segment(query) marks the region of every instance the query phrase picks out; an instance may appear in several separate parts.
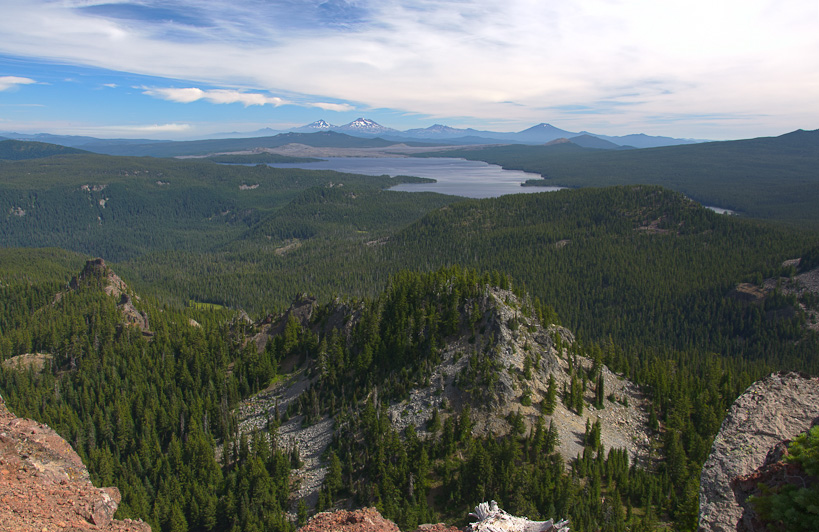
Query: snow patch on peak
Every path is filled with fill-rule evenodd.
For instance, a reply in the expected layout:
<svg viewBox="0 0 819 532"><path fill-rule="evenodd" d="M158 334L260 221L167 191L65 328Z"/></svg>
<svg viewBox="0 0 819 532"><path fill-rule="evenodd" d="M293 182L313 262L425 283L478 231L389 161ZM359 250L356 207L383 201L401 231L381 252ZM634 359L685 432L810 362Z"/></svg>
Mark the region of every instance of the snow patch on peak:
<svg viewBox="0 0 819 532"><path fill-rule="evenodd" d="M396 131L392 129L381 125L370 119L363 118L359 118L335 130L343 132L370 134L378 134Z"/></svg>
<svg viewBox="0 0 819 532"><path fill-rule="evenodd" d="M382 126L371 120L363 118L359 118L347 125L350 127L357 128L371 128L376 127L380 128L384 127Z"/></svg>
<svg viewBox="0 0 819 532"><path fill-rule="evenodd" d="M335 127L323 120L318 120L305 127L313 129L325 130L329 130Z"/></svg>

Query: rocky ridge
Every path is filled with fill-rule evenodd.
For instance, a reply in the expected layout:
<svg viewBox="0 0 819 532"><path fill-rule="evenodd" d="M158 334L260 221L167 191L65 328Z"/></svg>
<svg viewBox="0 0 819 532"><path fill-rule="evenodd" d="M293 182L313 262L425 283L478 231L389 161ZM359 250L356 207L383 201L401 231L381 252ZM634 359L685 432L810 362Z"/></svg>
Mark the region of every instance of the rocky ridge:
<svg viewBox="0 0 819 532"><path fill-rule="evenodd" d="M781 457L784 444L819 421L819 379L793 373L771 375L753 384L734 402L717 435L701 474L699 531L732 532L739 530L759 530L754 526L755 514L746 499L750 491L748 481L772 472L766 466L774 467Z"/></svg>
<svg viewBox="0 0 819 532"><path fill-rule="evenodd" d="M488 397L477 397L483 391L480 385L467 384L463 376L477 348L467 337L460 337L444 345L441 364L434 369L429 385L418 387L411 391L409 399L390 405L388 411L394 427L400 431L413 424L420 435L427 435L426 426L435 408L445 417L450 412L457 413L468 403L472 408L475 433L482 435L503 435L512 430L508 418L520 412L528 429L534 426L541 413L541 404L545 400L550 376L554 378L559 392L570 385L570 366L588 372L594 364L590 358L568 353L575 340L569 329L555 325L543 326L536 318L528 316L521 311L524 304L512 291L489 287L482 301L472 303L479 305L487 318L487 330L483 336L492 336L494 343L492 349L497 369L497 380ZM592 407L594 393L591 385L584 395L586 406L581 416L563 405L559 397L553 414L546 417L547 426L551 418L559 435L558 452L566 459L572 459L582 452L586 423L599 420L601 425L601 443L607 448L626 448L632 460L644 461L649 442L647 400L637 386L601 365L605 393L618 401L605 400L603 409ZM531 365L528 378L526 366Z"/></svg>
<svg viewBox="0 0 819 532"><path fill-rule="evenodd" d="M487 287L482 297L468 303L462 312L468 316L474 305L481 314L483 331L474 339L463 333L450 338L442 348L441 361L428 380L411 390L409 399L388 405L388 414L395 429L401 432L412 424L421 437L429 436L427 424L436 408L442 417L455 416L467 405L471 406L475 433L483 436L507 434L511 429L510 417L520 414L528 431L533 428L541 414L550 376L554 378L558 393L570 385L570 371L589 372L594 363L591 359L570 352L576 339L568 329L554 325L545 326L523 309L526 304L511 291ZM632 461L645 462L649 445L647 399L635 384L601 366L606 398L602 409L593 408L594 392L592 383L583 395L586 404L582 416L563 405L558 397L553 415L546 417L546 425L552 420L559 436L558 452L568 461L582 453L586 424L600 420L601 442L607 449L622 448L628 451ZM291 512L302 498L310 509L315 505L327 469L321 458L331 441L335 424L333 418L325 418L309 426L302 426L302 416L293 416L278 428L276 439L280 448L297 448L303 465L294 474L298 482L292 501ZM334 328L349 336L362 311L337 301L325 308L318 306L314 298L299 295L289 310L277 316L270 316L250 326L248 338L260 350L293 319L316 332L326 332ZM293 361L284 361L283 368L291 373L270 388L243 402L237 410L241 432L265 431L267 420L282 412L312 385L309 366L296 368ZM494 385L488 390L479 382L468 382L466 374L471 358L484 349L490 350L496 372Z"/></svg>
<svg viewBox="0 0 819 532"><path fill-rule="evenodd" d="M47 532L64 530L73 532L94 531L150 532L151 528L141 521L119 521L112 519L121 499L118 488L97 488L91 483L87 469L68 443L49 427L31 420L18 418L10 413L0 397L0 530L23 532Z"/></svg>

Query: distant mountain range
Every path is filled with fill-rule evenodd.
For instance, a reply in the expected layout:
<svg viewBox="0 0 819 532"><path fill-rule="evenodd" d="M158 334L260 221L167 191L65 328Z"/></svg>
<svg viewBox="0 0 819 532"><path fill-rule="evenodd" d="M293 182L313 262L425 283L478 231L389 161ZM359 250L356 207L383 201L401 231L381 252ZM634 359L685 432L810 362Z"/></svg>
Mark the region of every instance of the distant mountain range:
<svg viewBox="0 0 819 532"><path fill-rule="evenodd" d="M269 136L287 132L308 133L331 131L359 137L371 138L376 137L399 142L410 140L455 144L507 144L511 143L532 144L543 144L560 139L566 139L585 147L592 147L600 149L645 148L699 143L706 140L676 138L660 136L651 136L640 133L623 136L609 136L592 133L586 131L572 132L544 123L539 124L518 132L500 132L481 130L470 128L456 128L440 124L436 124L426 128L418 128L402 131L384 126L370 119L360 118L339 127L322 120L288 130L276 130L265 128L247 133L225 133L212 136L212 138L227 138L241 136L250 137ZM608 143L595 143L592 138L600 139Z"/></svg>
<svg viewBox="0 0 819 532"><path fill-rule="evenodd" d="M539 124L518 132L499 132L458 128L438 124L425 128L418 128L402 131L381 125L371 119L360 118L339 127L322 120L288 130L261 129L251 132L237 132L216 134L202 140L181 142L146 139L103 139L86 136L54 135L45 133L23 134L12 132L0 132L0 138L51 143L100 153L127 155L182 154L169 147L199 143L215 149L217 144L245 145L240 139L254 139L262 137L281 137L274 144L289 137L291 142L298 141L292 135L319 133L337 133L364 139L377 139L392 143L422 143L456 145L504 144L524 144L535 145L553 142L571 142L583 147L614 150L657 147L706 142L701 140L634 134L623 136L608 136L585 132L570 132L545 123Z"/></svg>

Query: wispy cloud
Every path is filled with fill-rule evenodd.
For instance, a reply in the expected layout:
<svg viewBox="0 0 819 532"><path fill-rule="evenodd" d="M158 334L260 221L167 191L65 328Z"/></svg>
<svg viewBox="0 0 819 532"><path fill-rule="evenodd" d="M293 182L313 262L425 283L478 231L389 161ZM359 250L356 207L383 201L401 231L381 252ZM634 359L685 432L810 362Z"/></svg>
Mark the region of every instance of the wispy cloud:
<svg viewBox="0 0 819 532"><path fill-rule="evenodd" d="M191 128L190 124L153 124L146 126L107 126L111 129L116 129L120 131L132 131L164 133L179 133L185 131L189 131Z"/></svg>
<svg viewBox="0 0 819 532"><path fill-rule="evenodd" d="M15 88L21 85L33 84L38 83L34 80L29 78L24 77L12 76L0 76L0 91L3 91Z"/></svg>
<svg viewBox="0 0 819 532"><path fill-rule="evenodd" d="M107 136L113 135L127 137L131 137L135 135L169 135L174 136L178 134L193 131L191 124L181 123L169 123L165 124L125 125L89 126L77 128L77 130L85 130L87 134Z"/></svg>
<svg viewBox="0 0 819 532"><path fill-rule="evenodd" d="M181 103L190 103L203 100L216 104L225 104L240 103L246 107L254 105L268 105L279 106L289 103L282 98L256 93L250 93L233 90L218 89L208 90L197 88L144 88L143 94L170 101Z"/></svg>
<svg viewBox="0 0 819 532"><path fill-rule="evenodd" d="M182 124L171 123L167 124L138 125L122 126L106 126L106 129L110 129L120 131L126 131L150 133L177 133L191 130L191 126L188 124Z"/></svg>
<svg viewBox="0 0 819 532"><path fill-rule="evenodd" d="M355 106L350 104L342 103L335 103L317 102L315 103L308 104L309 107L313 107L336 112L345 112L355 110Z"/></svg>
<svg viewBox="0 0 819 532"><path fill-rule="evenodd" d="M317 108L335 112L345 112L355 110L354 106L348 103L310 102L297 101L255 92L249 92L227 89L203 89L194 87L182 88L158 88L140 87L145 95L169 101L180 103L192 103L198 101L205 101L215 104L229 104L238 103L247 107L256 105L260 106L269 105L276 107L284 105L292 105Z"/></svg>
<svg viewBox="0 0 819 532"><path fill-rule="evenodd" d="M108 125L101 125L62 121L21 121L0 119L4 124L5 129L28 133L34 133L48 131L56 134L87 135L108 138L112 137L135 138L149 136L153 138L178 138L182 134L194 132L197 128L190 124L182 123L130 124Z"/></svg>

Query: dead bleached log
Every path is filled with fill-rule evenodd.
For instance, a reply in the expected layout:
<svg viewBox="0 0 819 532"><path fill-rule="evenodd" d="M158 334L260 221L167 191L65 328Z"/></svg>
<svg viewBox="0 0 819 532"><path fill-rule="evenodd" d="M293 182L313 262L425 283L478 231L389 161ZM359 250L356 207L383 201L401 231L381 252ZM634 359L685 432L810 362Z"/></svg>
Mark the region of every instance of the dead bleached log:
<svg viewBox="0 0 819 532"><path fill-rule="evenodd" d="M526 518L513 516L498 507L497 502L493 501L480 503L469 516L475 518L476 522L470 524L471 530L477 532L569 532L568 521L564 520L555 523L553 519L545 521L532 521Z"/></svg>

